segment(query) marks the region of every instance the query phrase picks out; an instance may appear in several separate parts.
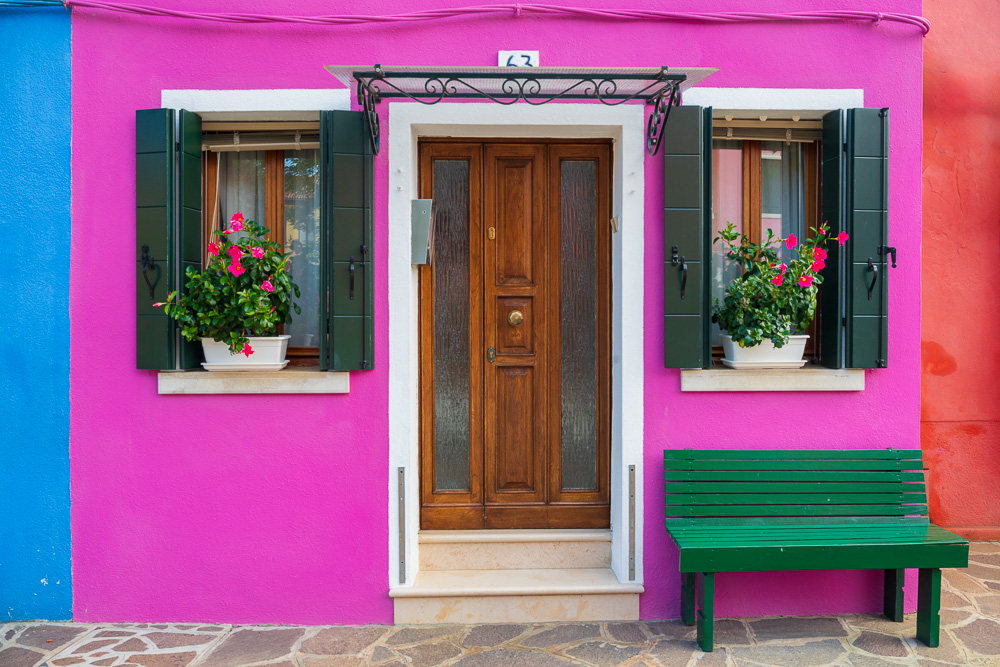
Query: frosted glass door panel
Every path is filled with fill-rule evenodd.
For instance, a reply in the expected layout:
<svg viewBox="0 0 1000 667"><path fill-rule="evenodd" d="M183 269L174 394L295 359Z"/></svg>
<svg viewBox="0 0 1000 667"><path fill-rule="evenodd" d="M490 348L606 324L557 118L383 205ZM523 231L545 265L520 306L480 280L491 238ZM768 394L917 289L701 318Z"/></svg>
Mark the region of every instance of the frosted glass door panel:
<svg viewBox="0 0 1000 667"><path fill-rule="evenodd" d="M435 252L432 265L434 286L434 474L436 491L465 491L470 489L470 392L469 381L470 363L469 340L469 220L470 204L469 163L465 160L435 160L433 164L434 200L436 204Z"/></svg>
<svg viewBox="0 0 1000 667"><path fill-rule="evenodd" d="M597 264L597 169L594 161L568 160L560 164L560 256L561 407L562 488L566 490L597 489Z"/></svg>

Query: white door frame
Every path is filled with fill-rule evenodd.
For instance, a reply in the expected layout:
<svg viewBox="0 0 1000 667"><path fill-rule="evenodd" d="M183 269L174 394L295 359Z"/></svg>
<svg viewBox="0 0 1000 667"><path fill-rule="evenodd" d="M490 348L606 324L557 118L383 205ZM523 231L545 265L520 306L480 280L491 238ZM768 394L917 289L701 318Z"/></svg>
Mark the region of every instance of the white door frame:
<svg viewBox="0 0 1000 667"><path fill-rule="evenodd" d="M389 439L389 587L411 586L417 570L419 517L419 419L418 272L410 263L410 200L418 197L418 169L417 140L421 137L607 138L613 139L613 172L612 215L619 219L619 232L612 234L612 331L611 496L612 568L620 582L642 583L643 506L642 477L643 435L643 361L644 193L645 123L643 104L606 107L592 103L552 104L542 107L480 103L445 103L433 106L399 102L388 104L388 142L382 141L388 152ZM635 466L635 579L629 581L629 466ZM405 468L404 519L405 583L400 583L398 468Z"/></svg>

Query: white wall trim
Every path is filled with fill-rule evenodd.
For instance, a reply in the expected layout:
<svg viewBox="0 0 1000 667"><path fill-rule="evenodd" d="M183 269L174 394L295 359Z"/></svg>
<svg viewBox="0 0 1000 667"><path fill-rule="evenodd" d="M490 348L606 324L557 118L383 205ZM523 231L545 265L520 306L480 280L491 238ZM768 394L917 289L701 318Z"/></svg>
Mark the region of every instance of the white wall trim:
<svg viewBox="0 0 1000 667"><path fill-rule="evenodd" d="M389 390L389 587L400 587L399 577L397 467L406 466L405 520L406 584L412 585L418 563L419 489L418 448L418 367L417 272L410 264L410 200L417 196L417 138L423 136L578 138L610 138L614 141L612 211L620 220L620 232L612 235L613 273L612 428L611 477L612 567L620 582L628 582L628 465L636 465L636 583L642 583L643 525L643 405L644 177L645 139L644 107L635 104L611 108L590 104L560 104L541 107L457 103L426 106L403 102L389 104L387 153L389 162L388 207ZM622 344L626 330L629 340Z"/></svg>
<svg viewBox="0 0 1000 667"><path fill-rule="evenodd" d="M686 91L683 95L684 104L715 108L721 110L730 110L815 111L820 112L843 108L864 107L864 89L793 89L749 88L721 88L695 87Z"/></svg>
<svg viewBox="0 0 1000 667"><path fill-rule="evenodd" d="M161 108L184 109L201 114L205 120L318 120L318 111L323 110L350 110L351 94L348 89L261 89L257 90L161 90Z"/></svg>

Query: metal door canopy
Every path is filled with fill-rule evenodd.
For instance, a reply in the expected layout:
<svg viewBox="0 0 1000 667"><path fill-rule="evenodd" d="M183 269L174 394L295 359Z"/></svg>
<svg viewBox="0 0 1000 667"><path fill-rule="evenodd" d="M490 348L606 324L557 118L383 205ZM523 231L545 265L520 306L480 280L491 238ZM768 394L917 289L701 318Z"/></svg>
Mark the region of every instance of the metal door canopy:
<svg viewBox="0 0 1000 667"><path fill-rule="evenodd" d="M670 107L680 103L680 94L713 74L719 68L640 68L630 67L608 68L542 67L523 68L503 67L421 67L417 66L385 67L331 66L325 68L347 88L356 86L358 103L365 111L371 133L373 152L378 152L380 134L378 117L374 107L384 98L404 98L428 105L451 99L486 99L506 106L522 101L537 106L559 100L589 100L612 106L639 100L654 105L647 129L647 149L651 155L658 151Z"/></svg>

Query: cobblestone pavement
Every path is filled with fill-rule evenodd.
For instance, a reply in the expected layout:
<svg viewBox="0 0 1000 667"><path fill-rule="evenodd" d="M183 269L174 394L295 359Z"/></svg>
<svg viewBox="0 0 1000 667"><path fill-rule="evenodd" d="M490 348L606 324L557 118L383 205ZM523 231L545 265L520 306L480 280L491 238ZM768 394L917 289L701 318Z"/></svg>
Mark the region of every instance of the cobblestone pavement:
<svg viewBox="0 0 1000 667"><path fill-rule="evenodd" d="M726 619L716 620L716 651L706 654L696 648L693 629L674 621L478 625L269 627L190 624L124 624L0 623L0 667L42 667L76 665L164 667L235 667L253 665L280 667L352 667L356 665L453 665L465 667L542 667L578 664L605 667L616 665L665 667L820 666L887 667L893 665L1000 665L1000 543L973 543L968 570L946 570L943 580L940 647L931 650L915 640L915 613L898 625L876 615Z"/></svg>

